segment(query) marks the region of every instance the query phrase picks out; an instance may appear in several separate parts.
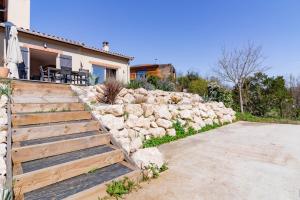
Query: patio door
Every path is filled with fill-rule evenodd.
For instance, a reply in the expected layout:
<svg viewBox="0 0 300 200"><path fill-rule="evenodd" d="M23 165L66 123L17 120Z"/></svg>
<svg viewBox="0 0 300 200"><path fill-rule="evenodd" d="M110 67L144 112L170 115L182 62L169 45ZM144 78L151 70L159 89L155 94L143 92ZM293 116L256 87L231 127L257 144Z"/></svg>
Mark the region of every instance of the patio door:
<svg viewBox="0 0 300 200"><path fill-rule="evenodd" d="M25 47L21 47L21 51L23 62L19 64L18 65L19 78L22 79L28 79L29 77L29 49Z"/></svg>
<svg viewBox="0 0 300 200"><path fill-rule="evenodd" d="M65 67L72 68L72 56L62 55L60 55L60 67Z"/></svg>
<svg viewBox="0 0 300 200"><path fill-rule="evenodd" d="M93 63L92 67L93 71L93 74L96 78L97 76L96 84L99 83L103 83L105 80L106 73L105 72L105 68L101 66L95 65Z"/></svg>

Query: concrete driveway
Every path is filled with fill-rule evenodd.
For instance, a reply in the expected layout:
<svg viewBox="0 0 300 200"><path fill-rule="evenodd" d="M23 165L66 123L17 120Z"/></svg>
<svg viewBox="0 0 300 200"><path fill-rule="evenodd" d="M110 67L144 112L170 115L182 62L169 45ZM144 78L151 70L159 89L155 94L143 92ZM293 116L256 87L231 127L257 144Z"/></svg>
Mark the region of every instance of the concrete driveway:
<svg viewBox="0 0 300 200"><path fill-rule="evenodd" d="M204 133L193 136L168 144L162 145L159 148L168 161L169 170L165 172L157 179L153 180L149 183L142 183L142 189L127 196L126 199L135 200L244 200L242 199L260 200L264 199L271 200L300 200L300 125L266 124L243 122L239 122Z"/></svg>

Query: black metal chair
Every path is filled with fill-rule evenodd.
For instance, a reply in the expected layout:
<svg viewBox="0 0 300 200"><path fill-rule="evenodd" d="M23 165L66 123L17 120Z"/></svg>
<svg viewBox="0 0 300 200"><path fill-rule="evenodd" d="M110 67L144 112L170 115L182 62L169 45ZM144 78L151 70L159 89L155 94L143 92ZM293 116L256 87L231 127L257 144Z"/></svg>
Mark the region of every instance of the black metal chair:
<svg viewBox="0 0 300 200"><path fill-rule="evenodd" d="M72 78L72 68L67 67L63 67L62 65L60 73L60 79L61 83L72 83L73 79Z"/></svg>
<svg viewBox="0 0 300 200"><path fill-rule="evenodd" d="M43 67L44 66L40 66L40 80L43 81L52 81L50 80L54 78L53 77L51 73L49 78L48 73L48 69Z"/></svg>
<svg viewBox="0 0 300 200"><path fill-rule="evenodd" d="M83 69L79 69L78 76L79 80L77 80L77 84L83 85L82 84L84 83L85 85L89 85L89 70Z"/></svg>

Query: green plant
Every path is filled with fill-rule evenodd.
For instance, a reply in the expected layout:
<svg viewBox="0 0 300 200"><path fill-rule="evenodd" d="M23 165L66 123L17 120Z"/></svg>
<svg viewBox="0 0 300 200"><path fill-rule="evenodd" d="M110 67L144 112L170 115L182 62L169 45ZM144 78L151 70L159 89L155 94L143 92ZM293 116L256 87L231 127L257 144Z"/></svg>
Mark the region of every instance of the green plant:
<svg viewBox="0 0 300 200"><path fill-rule="evenodd" d="M108 80L104 82L103 93L104 94L98 94L97 97L97 101L101 102L102 103L110 104L114 104L118 94L123 88L123 84L118 81L114 79L108 79Z"/></svg>
<svg viewBox="0 0 300 200"><path fill-rule="evenodd" d="M9 84L0 84L0 98L3 94L4 95L8 97L11 95L11 90L8 85Z"/></svg>
<svg viewBox="0 0 300 200"><path fill-rule="evenodd" d="M90 85L94 85L98 84L99 77L90 73L89 76L89 83Z"/></svg>
<svg viewBox="0 0 300 200"><path fill-rule="evenodd" d="M157 89L165 91L175 91L175 83L171 81L167 80L159 80L157 84L156 90Z"/></svg>
<svg viewBox="0 0 300 200"><path fill-rule="evenodd" d="M112 181L112 183L106 185L107 187L106 192L111 196L117 199L122 198L122 196L129 193L138 187L138 186L135 182L131 181L128 177L126 177L122 180L116 181Z"/></svg>
<svg viewBox="0 0 300 200"><path fill-rule="evenodd" d="M90 103L92 105L94 105L98 102L96 100L92 100Z"/></svg>
<svg viewBox="0 0 300 200"><path fill-rule="evenodd" d="M50 109L49 113L50 112L57 112L57 108L54 108Z"/></svg>
<svg viewBox="0 0 300 200"><path fill-rule="evenodd" d="M189 136L194 135L198 133L202 133L219 127L222 126L218 124L208 125L205 126L199 130L195 130L194 128L190 127L187 128L187 131L185 131L185 129L179 121L176 121L173 125L173 129L174 127L176 131L176 135L174 136L164 135L166 136L160 137L153 137L143 142L143 148L153 147L158 146L165 143L169 143L176 140L184 138Z"/></svg>
<svg viewBox="0 0 300 200"><path fill-rule="evenodd" d="M100 168L96 167L94 168L93 168L88 171L88 173L94 173L95 172Z"/></svg>
<svg viewBox="0 0 300 200"><path fill-rule="evenodd" d="M208 83L205 79L199 78L198 79L191 81L188 89L189 91L189 92L193 93L198 94L201 96L207 95L208 91L207 92Z"/></svg>
<svg viewBox="0 0 300 200"><path fill-rule="evenodd" d="M142 82L138 80L131 80L129 84L127 84L126 88L131 89L137 89L142 87Z"/></svg>
<svg viewBox="0 0 300 200"><path fill-rule="evenodd" d="M129 113L126 111L125 110L123 115L125 120L127 120L129 116Z"/></svg>
<svg viewBox="0 0 300 200"><path fill-rule="evenodd" d="M168 168L167 163L165 163L160 167L159 171L160 173L165 171L169 169Z"/></svg>
<svg viewBox="0 0 300 200"><path fill-rule="evenodd" d="M90 106L86 103L84 103L84 110L87 111L91 111L92 110Z"/></svg>

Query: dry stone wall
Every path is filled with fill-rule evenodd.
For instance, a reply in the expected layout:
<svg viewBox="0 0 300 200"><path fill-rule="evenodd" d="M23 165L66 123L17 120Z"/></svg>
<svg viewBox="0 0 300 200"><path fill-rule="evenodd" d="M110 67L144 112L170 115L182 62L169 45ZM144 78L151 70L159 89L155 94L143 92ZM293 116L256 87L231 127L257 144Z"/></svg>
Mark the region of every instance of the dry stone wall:
<svg viewBox="0 0 300 200"><path fill-rule="evenodd" d="M7 169L6 164L7 144L7 139L8 131L7 133L8 127L8 120L7 109L8 97L4 95L3 94L0 98L0 189L4 188L6 177ZM2 86L0 87L6 87L4 86L0 85Z"/></svg>
<svg viewBox="0 0 300 200"><path fill-rule="evenodd" d="M102 87L98 86L79 87L73 86L73 90L77 92L82 100L90 106L95 117L100 121L108 128L115 139L122 147L133 159L139 166L143 167L150 162L152 155L152 159L159 167L164 162L158 161L154 157L158 158L162 157L156 148L142 149L143 141L155 137L161 137L165 135L176 135L175 129L172 126L174 122L178 121L186 127L193 127L196 131L207 125L230 123L235 119L235 112L230 108L226 108L223 103L213 102L204 102L200 96L195 94L176 92L167 92L158 90L148 91L142 88L134 90L124 88L119 94L115 105L100 104L96 100L96 95L101 93Z"/></svg>

